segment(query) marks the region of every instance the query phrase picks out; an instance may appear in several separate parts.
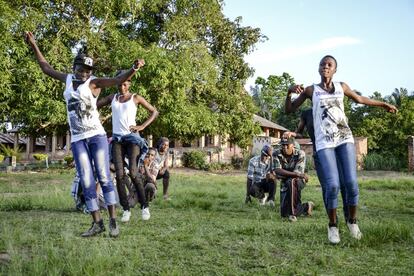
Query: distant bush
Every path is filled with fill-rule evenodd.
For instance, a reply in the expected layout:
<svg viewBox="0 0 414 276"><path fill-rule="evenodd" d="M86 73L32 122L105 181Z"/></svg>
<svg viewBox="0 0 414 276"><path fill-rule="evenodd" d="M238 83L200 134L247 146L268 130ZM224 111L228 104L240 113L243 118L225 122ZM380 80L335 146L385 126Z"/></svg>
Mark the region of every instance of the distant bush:
<svg viewBox="0 0 414 276"><path fill-rule="evenodd" d="M232 166L236 169L238 169L238 170L243 168L244 160L242 157L236 156L232 156L231 158L231 162Z"/></svg>
<svg viewBox="0 0 414 276"><path fill-rule="evenodd" d="M190 168L199 169L203 170L207 168L206 159L205 161L206 154L204 151L196 150L193 151L185 152L184 151L182 160L184 166Z"/></svg>
<svg viewBox="0 0 414 276"><path fill-rule="evenodd" d="M370 153L366 155L365 154L363 161L365 170L379 170L396 171L400 171L406 168L406 160L401 160L401 158L398 158L394 156L386 156L376 153Z"/></svg>
<svg viewBox="0 0 414 276"><path fill-rule="evenodd" d="M74 159L73 156L69 155L64 157L65 162L69 165L73 162Z"/></svg>
<svg viewBox="0 0 414 276"><path fill-rule="evenodd" d="M43 161L47 159L48 157L48 155L47 154L35 153L37 154L33 154L33 158L39 161Z"/></svg>
<svg viewBox="0 0 414 276"><path fill-rule="evenodd" d="M21 147L17 147L17 149L11 148L7 146L3 145L5 144L0 144L0 152L6 157L12 156L16 156L16 160L19 161L21 158L22 149Z"/></svg>
<svg viewBox="0 0 414 276"><path fill-rule="evenodd" d="M0 153L0 162L3 162L4 160L4 155L1 155Z"/></svg>

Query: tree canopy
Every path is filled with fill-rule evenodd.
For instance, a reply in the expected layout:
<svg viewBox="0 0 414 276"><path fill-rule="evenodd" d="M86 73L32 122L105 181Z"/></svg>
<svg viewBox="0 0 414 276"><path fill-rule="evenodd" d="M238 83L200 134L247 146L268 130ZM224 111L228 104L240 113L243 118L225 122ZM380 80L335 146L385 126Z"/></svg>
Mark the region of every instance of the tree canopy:
<svg viewBox="0 0 414 276"><path fill-rule="evenodd" d="M2 37L0 57L0 119L22 125L25 132L43 135L53 132L62 133L67 130L66 116L62 84L43 75L23 37L24 31L32 31L45 57L55 69L64 72L71 72L73 59L78 49L86 47L88 53L96 62L96 76L113 76L118 69L130 67L135 58L145 58L146 64L133 80L131 91L139 93L159 110L160 116L146 131L157 136L167 136L188 141L205 134L225 133L230 134L234 142L244 147L257 129L252 120L252 115L256 110L251 98L243 88L246 80L254 72L242 58L254 49L254 45L265 38L259 29L241 25L241 17L231 21L222 14L222 1L212 0L155 0L59 1L10 1L0 0L0 33ZM137 119L142 120L147 114L141 110ZM104 91L104 95L116 92L115 88Z"/></svg>
<svg viewBox="0 0 414 276"><path fill-rule="evenodd" d="M394 90L390 96L383 97L380 92L374 92L370 98L390 103L396 106L399 110L397 114L387 113L383 108L362 105L358 105L348 98L344 97L344 102L345 112L349 120L349 124L355 136L367 137L369 152L374 152L386 157L398 158L402 160L407 160L407 137L414 134L414 93L409 94L407 89L401 88ZM256 85L251 90L252 97L256 105L260 110L258 114L291 130L296 130L301 110L311 107L310 101L305 101L298 111L292 114L285 114L284 109L284 104L288 88L295 83L293 78L287 73L283 73L281 76L271 75L266 79L259 77L256 80ZM361 92L355 91L356 93L361 95Z"/></svg>

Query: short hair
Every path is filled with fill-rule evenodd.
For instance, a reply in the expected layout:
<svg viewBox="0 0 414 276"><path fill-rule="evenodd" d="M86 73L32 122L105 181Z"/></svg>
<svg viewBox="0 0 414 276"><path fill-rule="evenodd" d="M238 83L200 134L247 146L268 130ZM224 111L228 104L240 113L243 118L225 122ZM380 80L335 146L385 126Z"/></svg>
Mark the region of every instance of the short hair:
<svg viewBox="0 0 414 276"><path fill-rule="evenodd" d="M335 62L336 69L338 66L338 64L336 59L334 59L336 58L331 55L325 55L321 60L321 61L326 58L330 58L334 60Z"/></svg>
<svg viewBox="0 0 414 276"><path fill-rule="evenodd" d="M158 141L156 145L156 148L159 150L162 144L166 142L170 143L169 142L169 139L166 137L161 137Z"/></svg>
<svg viewBox="0 0 414 276"><path fill-rule="evenodd" d="M151 147L148 149L148 153L149 151L153 151L157 152L157 149L155 147Z"/></svg>

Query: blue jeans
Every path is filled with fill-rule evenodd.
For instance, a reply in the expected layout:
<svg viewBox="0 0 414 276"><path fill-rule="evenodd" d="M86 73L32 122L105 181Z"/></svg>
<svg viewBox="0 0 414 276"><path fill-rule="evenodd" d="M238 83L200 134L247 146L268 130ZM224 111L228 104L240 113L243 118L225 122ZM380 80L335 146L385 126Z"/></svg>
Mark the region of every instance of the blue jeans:
<svg viewBox="0 0 414 276"><path fill-rule="evenodd" d="M106 135L95 135L95 136L78 141L71 144L73 154L83 191L87 207L90 212L98 211L99 209L97 202L96 184L94 174L95 171L102 189L105 200L107 206L116 204L116 199L112 181L110 176L109 165L109 150Z"/></svg>
<svg viewBox="0 0 414 276"><path fill-rule="evenodd" d="M350 143L346 143L334 148L329 148L320 150L316 153L317 157L315 163L317 170L318 177L320 178L321 184L323 191L325 207L328 209L336 209L338 204L338 192L342 185L345 192L343 194L344 206L358 206L358 196L359 198L356 168L356 156L354 144ZM346 212L344 216L348 216Z"/></svg>
<svg viewBox="0 0 414 276"><path fill-rule="evenodd" d="M326 189L327 191L326 186L322 177L322 173L320 170L320 163L316 153L315 154L314 152L313 157L316 173L322 189L322 192L323 200L326 211L328 211L327 204ZM340 180L340 190L342 197L343 207L343 211L345 219L346 220L350 219L349 218L349 209L347 205L346 195L345 186L343 180L343 172L339 170Z"/></svg>

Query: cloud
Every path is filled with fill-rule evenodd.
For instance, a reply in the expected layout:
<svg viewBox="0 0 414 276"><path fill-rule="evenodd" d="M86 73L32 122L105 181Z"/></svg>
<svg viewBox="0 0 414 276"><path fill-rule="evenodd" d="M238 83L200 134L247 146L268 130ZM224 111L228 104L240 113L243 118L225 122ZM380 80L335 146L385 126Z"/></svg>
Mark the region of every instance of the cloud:
<svg viewBox="0 0 414 276"><path fill-rule="evenodd" d="M323 51L335 49L343 46L350 45L360 44L361 42L359 39L351 37L346 36L342 37L335 37L327 38L312 44L305 45L298 47L291 47L284 49L280 51L275 51L270 53L266 53L254 52L246 58L249 61L255 61L255 63L261 62L266 63L271 63L277 61L289 59L304 56L315 53Z"/></svg>

